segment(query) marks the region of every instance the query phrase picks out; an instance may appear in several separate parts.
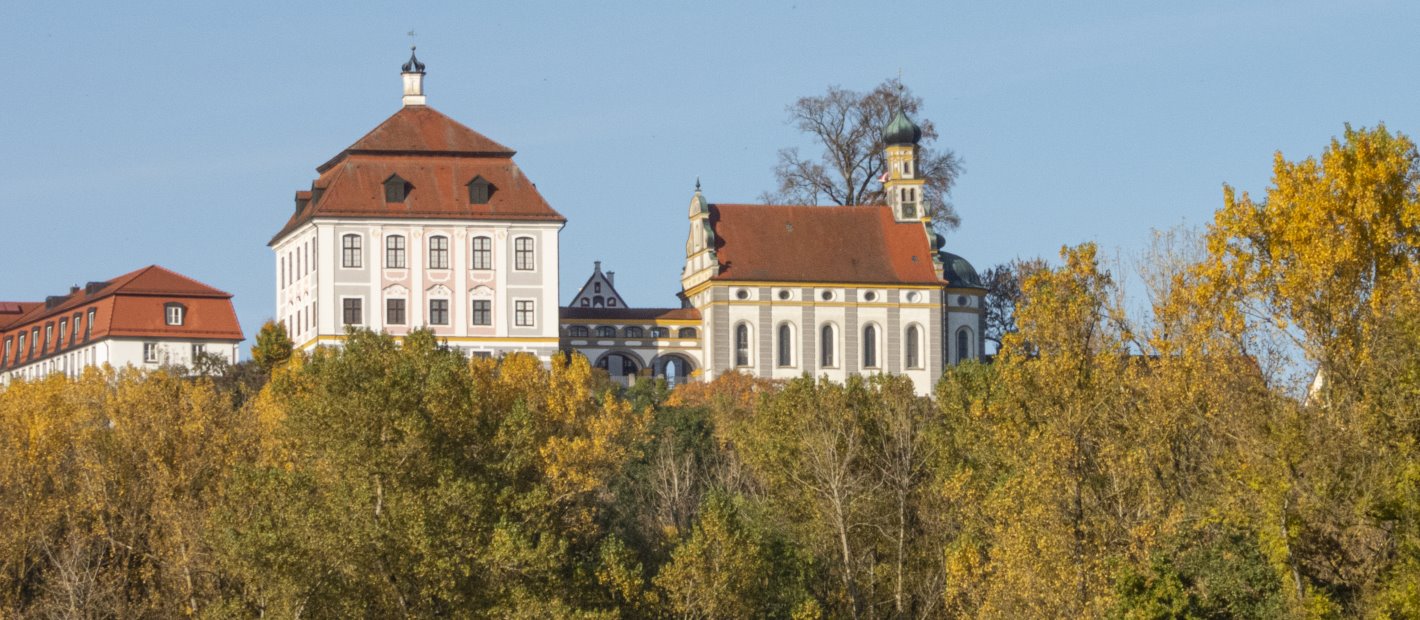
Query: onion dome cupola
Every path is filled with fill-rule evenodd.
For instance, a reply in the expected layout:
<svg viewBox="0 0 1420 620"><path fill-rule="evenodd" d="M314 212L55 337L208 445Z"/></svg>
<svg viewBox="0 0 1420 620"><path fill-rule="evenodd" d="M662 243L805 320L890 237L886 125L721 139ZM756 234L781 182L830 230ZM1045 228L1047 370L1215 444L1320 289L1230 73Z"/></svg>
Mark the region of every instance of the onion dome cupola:
<svg viewBox="0 0 1420 620"><path fill-rule="evenodd" d="M425 65L417 58L414 47L411 47L411 58L401 66L401 72L403 83L403 102L404 106L419 105L426 105L426 99L423 88L423 79L425 75Z"/></svg>
<svg viewBox="0 0 1420 620"><path fill-rule="evenodd" d="M899 110L889 124L884 129L882 135L885 145L915 145L919 143L922 137L922 129L908 118L903 111Z"/></svg>

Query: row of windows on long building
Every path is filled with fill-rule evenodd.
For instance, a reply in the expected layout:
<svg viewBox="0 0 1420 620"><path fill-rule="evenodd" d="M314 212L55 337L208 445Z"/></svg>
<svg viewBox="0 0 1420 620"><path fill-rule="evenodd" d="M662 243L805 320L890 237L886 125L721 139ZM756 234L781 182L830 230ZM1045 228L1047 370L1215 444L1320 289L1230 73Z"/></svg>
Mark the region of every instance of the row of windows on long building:
<svg viewBox="0 0 1420 620"><path fill-rule="evenodd" d="M341 300L342 324L361 327L365 322L364 298L350 297ZM450 324L450 302L446 299L430 299L428 303L427 325L442 326ZM407 300L400 298L385 299L385 325L405 325L407 321ZM476 326L493 326L492 300L471 300L470 324ZM514 325L518 327L535 327L535 302L531 300L514 300ZM296 324L292 330L305 329L311 326L309 317L315 313L314 304L308 313L299 312L292 317Z"/></svg>
<svg viewBox="0 0 1420 620"><path fill-rule="evenodd" d="M592 337L592 333L598 338L618 338L618 331L616 327L610 326L599 326L594 329L581 325L575 325L568 328L567 337L578 338ZM644 328L637 326L628 326L621 330L620 337L626 339L643 338L647 337L647 332ZM662 339L671 337L669 328L657 326L649 329L650 338ZM692 327L684 327L677 330L677 338L688 339L698 338L698 331Z"/></svg>
<svg viewBox="0 0 1420 620"><path fill-rule="evenodd" d="M797 348L795 344L795 327L788 323L778 325L775 341L775 364L780 367L797 367ZM838 366L839 349L838 326L826 322L819 329L818 351L820 367L830 368ZM916 325L909 325L903 332L903 366L908 369L924 369L923 350L923 331ZM861 343L861 367L866 368L881 368L879 352L881 346L879 329L876 325L870 324L863 327ZM741 367L751 366L753 341L748 323L741 323L736 326L734 337L735 365ZM957 360L970 359L971 335L969 328L960 328L956 335Z"/></svg>
<svg viewBox="0 0 1420 620"><path fill-rule="evenodd" d="M22 329L17 335L5 337L3 350L0 354L0 368L29 363L90 339L92 334L92 326L98 310L90 307L86 312L76 312L70 317L48 322L42 328L37 325L27 332Z"/></svg>
<svg viewBox="0 0 1420 620"><path fill-rule="evenodd" d="M310 259L315 241L308 241L281 258L282 288L309 273L315 268ZM493 245L492 238L484 235L471 238L469 268L475 270L490 270L494 268ZM341 239L341 268L363 269L364 261L363 236L356 234L344 234ZM384 269L407 269L407 239L401 235L385 236ZM450 244L448 236L437 235L429 237L427 269L450 269ZM536 270L535 240L531 237L516 237L514 241L514 269L520 271L532 271Z"/></svg>

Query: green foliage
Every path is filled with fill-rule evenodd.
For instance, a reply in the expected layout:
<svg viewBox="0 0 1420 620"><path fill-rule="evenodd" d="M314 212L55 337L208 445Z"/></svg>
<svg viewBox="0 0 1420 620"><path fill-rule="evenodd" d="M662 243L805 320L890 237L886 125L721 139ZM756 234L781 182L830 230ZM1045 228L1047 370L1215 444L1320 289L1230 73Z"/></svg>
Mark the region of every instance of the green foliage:
<svg viewBox="0 0 1420 620"><path fill-rule="evenodd" d="M651 379L621 390L580 357L468 359L421 330L401 339L353 330L344 345L295 356L276 323L262 330L254 362L200 372L87 370L78 380L57 376L0 387L0 618L91 617L933 618L938 617L1292 618L1420 616L1420 254L1414 147L1398 133L1350 130L1317 161L1282 161L1265 203L1229 194L1197 258L1158 250L1148 270L1151 316L1131 317L1093 245L1062 249L1060 264L1029 269L996 361L948 368L929 401L900 376L776 382L735 373L671 389ZM1310 391L1279 371L1279 334L1322 371Z"/></svg>
<svg viewBox="0 0 1420 620"><path fill-rule="evenodd" d="M269 320L262 326L257 335L256 342L251 351L252 359L263 372L270 373L273 368L286 362L292 355L294 343L289 337L284 323Z"/></svg>

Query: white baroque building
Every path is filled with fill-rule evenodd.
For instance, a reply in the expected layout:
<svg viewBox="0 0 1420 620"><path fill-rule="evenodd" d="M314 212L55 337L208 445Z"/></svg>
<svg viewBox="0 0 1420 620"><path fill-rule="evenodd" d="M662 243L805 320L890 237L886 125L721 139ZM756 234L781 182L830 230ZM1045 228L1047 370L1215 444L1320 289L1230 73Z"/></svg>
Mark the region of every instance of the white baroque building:
<svg viewBox="0 0 1420 620"><path fill-rule="evenodd" d="M477 355L521 351L549 359L558 349L558 242L565 218L551 208L512 160L514 152L427 106L423 89L424 65L413 56L403 67L404 105L399 111L323 165L309 191L296 192L295 212L269 243L275 254L278 320L283 321L298 350L341 341L348 327L361 327L401 336L417 326L430 329L443 341Z"/></svg>
<svg viewBox="0 0 1420 620"><path fill-rule="evenodd" d="M157 368L164 365L191 366L197 357L204 354L229 363L236 363L242 335L231 300L232 295L158 266L153 265L104 281L93 281L82 287L72 287L67 294L51 296L42 302L0 302L0 386L19 380L36 380L55 373L77 378L86 367L110 364L115 367Z"/></svg>
<svg viewBox="0 0 1420 620"><path fill-rule="evenodd" d="M910 376L920 393L928 394L947 365L983 357L983 287L969 262L944 250L921 206L925 180L918 176L920 129L900 112L883 132L888 170L883 181L889 204L860 206L713 204L697 187L690 204L679 307L633 308L615 289L614 275L597 266L567 307L558 307L558 242L565 218L552 209L512 161L513 151L429 108L423 91L424 65L412 56L403 68L404 107L321 167L309 191L297 191L295 211L269 244L276 256L277 314L300 349L339 342L348 327L364 327L400 336L417 327L430 328L442 341L478 355L526 351L548 360L558 349L579 351L624 384L652 374L678 382L740 371L764 378L822 376L841 381L854 374L893 373Z"/></svg>

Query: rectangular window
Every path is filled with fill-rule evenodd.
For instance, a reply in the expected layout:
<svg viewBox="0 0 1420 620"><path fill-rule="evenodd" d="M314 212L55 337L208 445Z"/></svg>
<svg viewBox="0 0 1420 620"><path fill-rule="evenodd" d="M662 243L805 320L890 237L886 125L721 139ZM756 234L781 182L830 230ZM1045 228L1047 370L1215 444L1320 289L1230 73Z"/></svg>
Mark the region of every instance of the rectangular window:
<svg viewBox="0 0 1420 620"><path fill-rule="evenodd" d="M404 325L406 321L406 300L402 299L387 299L387 310L386 323L392 325Z"/></svg>
<svg viewBox="0 0 1420 620"><path fill-rule="evenodd" d="M449 325L449 315L448 300L438 299L434 299L429 301L429 316L431 325Z"/></svg>
<svg viewBox="0 0 1420 620"><path fill-rule="evenodd" d="M46 352L50 350L53 344L53 336L54 326L52 323L45 326L45 334L43 350Z"/></svg>
<svg viewBox="0 0 1420 620"><path fill-rule="evenodd" d="M342 266L345 268L361 268L362 264L362 255L361 236L354 234L347 234L342 237Z"/></svg>
<svg viewBox="0 0 1420 620"><path fill-rule="evenodd" d="M80 325L83 316L79 313L75 313L72 318L73 322L73 327L70 338L71 338L71 344L79 341Z"/></svg>
<svg viewBox="0 0 1420 620"><path fill-rule="evenodd" d="M491 314L491 300L474 300L472 303L472 324L478 326L487 326L492 325Z"/></svg>
<svg viewBox="0 0 1420 620"><path fill-rule="evenodd" d="M146 363L158 363L158 347L157 343L149 342L143 343L143 361Z"/></svg>
<svg viewBox="0 0 1420 620"><path fill-rule="evenodd" d="M12 338L7 338L4 343L3 354L0 354L0 367L7 366L10 358L12 347L14 343Z"/></svg>
<svg viewBox="0 0 1420 620"><path fill-rule="evenodd" d="M449 253L448 238L441 236L435 236L430 238L429 255L429 268L434 269L449 269L449 263L448 259Z"/></svg>
<svg viewBox="0 0 1420 620"><path fill-rule="evenodd" d="M16 360L17 364L19 359L24 354L25 350L26 336L24 333L20 333L18 337L18 344L15 355Z"/></svg>
<svg viewBox="0 0 1420 620"><path fill-rule="evenodd" d="M31 358L35 357L36 351L40 337L40 332L38 327L31 329L31 341L29 351L29 355Z"/></svg>
<svg viewBox="0 0 1420 620"><path fill-rule="evenodd" d="M535 269L534 252L534 240L529 237L520 237L515 240L515 269L522 271L531 271Z"/></svg>
<svg viewBox="0 0 1420 620"><path fill-rule="evenodd" d="M205 355L205 344L192 344L192 361L194 364Z"/></svg>
<svg viewBox="0 0 1420 620"><path fill-rule="evenodd" d="M402 236L390 236L386 238L386 268L395 269L402 269L406 267L405 246L405 238Z"/></svg>
<svg viewBox="0 0 1420 620"><path fill-rule="evenodd" d="M87 341L91 338L93 325L96 317L96 309L91 308L87 312L87 319L85 323L84 339Z"/></svg>
<svg viewBox="0 0 1420 620"><path fill-rule="evenodd" d="M178 304L168 304L166 308L166 324L172 326L179 326L184 324L184 310L182 306Z"/></svg>
<svg viewBox="0 0 1420 620"><path fill-rule="evenodd" d="M347 298L342 300L343 308L343 323L346 325L361 325L363 322L362 303L362 299L358 298Z"/></svg>
<svg viewBox="0 0 1420 620"><path fill-rule="evenodd" d="M56 343L56 349L63 348L63 339L68 329L68 319L61 319L59 323L59 328Z"/></svg>
<svg viewBox="0 0 1420 620"><path fill-rule="evenodd" d="M534 326L534 302L530 300L520 300L515 302L515 325L521 327L527 327Z"/></svg>
<svg viewBox="0 0 1420 620"><path fill-rule="evenodd" d="M492 269L492 240L488 237L475 237L472 241L472 261L471 268L477 270L487 270Z"/></svg>

